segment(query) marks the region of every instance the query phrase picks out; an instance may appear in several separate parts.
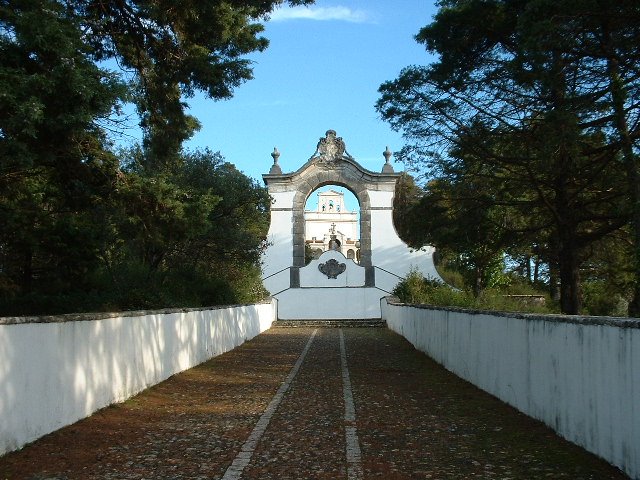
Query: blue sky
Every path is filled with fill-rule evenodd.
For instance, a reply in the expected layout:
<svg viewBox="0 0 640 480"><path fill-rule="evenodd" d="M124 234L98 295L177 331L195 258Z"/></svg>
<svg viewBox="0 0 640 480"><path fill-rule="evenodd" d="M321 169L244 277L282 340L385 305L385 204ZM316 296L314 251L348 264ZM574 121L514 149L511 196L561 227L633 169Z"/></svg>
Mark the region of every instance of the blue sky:
<svg viewBox="0 0 640 480"><path fill-rule="evenodd" d="M248 56L253 63L254 78L237 88L231 100L213 101L200 94L186 100L190 106L189 112L200 120L202 127L184 146L189 149L206 148L221 152L226 159L246 174L262 182L262 174L267 173L273 162L271 153L276 146L281 154L279 162L284 172L296 171L314 154L318 140L331 128L345 141L347 150L365 168L379 172L384 162L383 152L387 145L394 152L402 146L402 138L380 119L375 109L380 83L396 78L403 67L415 64L427 64L433 59L414 39L420 28L430 23L437 9L432 0L317 0L312 7L279 8L265 24L264 36L271 42L267 50ZM139 140L137 121L131 106L124 110L129 116L129 137L120 138L116 143L123 145ZM403 165L395 163L395 171L403 171ZM353 209L355 197L347 205Z"/></svg>
<svg viewBox="0 0 640 480"><path fill-rule="evenodd" d="M266 51L250 56L254 63L254 79L237 88L233 99L215 102L200 96L188 100L191 106L190 112L202 122L202 129L186 144L186 148L205 147L222 153L226 159L248 175L261 180L262 173L267 173L272 163L271 153L276 146L281 153L279 162L284 172L297 170L314 152L318 140L329 129L334 129L346 142L347 151L366 168L379 172L384 162L382 154L387 144L393 152L402 146L401 137L379 118L374 106L378 96L377 89L382 82L396 78L402 68L411 64L427 64L429 58L423 47L417 44L413 38L420 28L429 23L436 9L431 0L363 0L329 1L317 0L313 7L279 9L265 25L264 36L271 41ZM402 164L395 164L396 171L403 170Z"/></svg>

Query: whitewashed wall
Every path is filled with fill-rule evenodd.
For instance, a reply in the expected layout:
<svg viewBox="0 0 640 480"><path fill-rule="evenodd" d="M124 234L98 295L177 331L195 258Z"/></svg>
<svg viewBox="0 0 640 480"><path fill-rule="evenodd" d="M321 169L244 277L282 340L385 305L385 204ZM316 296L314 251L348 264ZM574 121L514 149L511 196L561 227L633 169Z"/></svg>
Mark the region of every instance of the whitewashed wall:
<svg viewBox="0 0 640 480"><path fill-rule="evenodd" d="M384 281L378 279L379 272L376 272L376 285L390 292L398 281L398 277L406 277L411 270L417 270L426 278L442 281L434 265L433 259L434 247L428 246L418 250L411 249L401 240L396 231L393 221L393 191L378 191L368 190L371 204L371 236L372 264L391 273L395 278L389 277L390 282L378 283Z"/></svg>
<svg viewBox="0 0 640 480"><path fill-rule="evenodd" d="M282 320L301 320L380 319L380 301L387 293L375 287L365 287L365 269L337 251L326 251L317 259L313 260L307 265L299 269L300 288L289 288L274 295L278 301L278 318ZM319 265L327 263L330 259L345 265L345 271L341 273L335 278L329 278L319 270Z"/></svg>
<svg viewBox="0 0 640 480"><path fill-rule="evenodd" d="M272 199L272 204L270 210L270 225L267 237L268 245L263 255L262 276L265 280L264 285L271 293L275 293L279 291L279 285L272 285L270 280L265 277L270 277L280 271L289 267L293 264L293 238L292 234L293 212L293 202L296 191L289 191L287 192L270 192Z"/></svg>
<svg viewBox="0 0 640 480"><path fill-rule="evenodd" d="M125 399L180 372L234 348L269 328L275 318L276 301L269 303L202 310L189 309L152 312L134 312L98 315L66 315L54 317L0 318L0 454L14 450L44 435L85 417L105 406Z"/></svg>
<svg viewBox="0 0 640 480"><path fill-rule="evenodd" d="M380 300L386 293L377 288L359 287L327 288L323 287L320 288L305 288L289 289L277 295L278 299L278 319L285 320L367 320L380 318Z"/></svg>
<svg viewBox="0 0 640 480"><path fill-rule="evenodd" d="M402 335L416 347L454 373L532 417L541 420L563 437L581 446L620 468L633 478L640 479L640 320L599 317L548 316L483 312L393 304L382 299L382 315L391 329Z"/></svg>

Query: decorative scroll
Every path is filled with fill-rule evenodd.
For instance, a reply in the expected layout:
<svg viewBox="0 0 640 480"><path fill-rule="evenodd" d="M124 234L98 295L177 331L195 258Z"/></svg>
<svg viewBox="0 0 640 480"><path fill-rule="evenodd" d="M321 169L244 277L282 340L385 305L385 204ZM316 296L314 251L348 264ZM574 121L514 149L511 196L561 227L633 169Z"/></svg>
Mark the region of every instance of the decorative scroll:
<svg viewBox="0 0 640 480"><path fill-rule="evenodd" d="M330 259L325 263L319 264L318 267L319 271L325 275L330 279L336 279L339 274L343 273L346 269L346 263L340 263L334 259Z"/></svg>

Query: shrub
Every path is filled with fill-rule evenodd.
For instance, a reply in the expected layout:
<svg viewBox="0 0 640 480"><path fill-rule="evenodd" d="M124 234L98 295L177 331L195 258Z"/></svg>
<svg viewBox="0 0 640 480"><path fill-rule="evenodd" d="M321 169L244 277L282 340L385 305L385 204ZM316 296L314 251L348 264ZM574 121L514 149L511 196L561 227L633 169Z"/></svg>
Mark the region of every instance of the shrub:
<svg viewBox="0 0 640 480"><path fill-rule="evenodd" d="M405 303L455 307L484 310L533 312L538 313L553 313L554 309L550 305L549 299L545 297L545 304L538 304L530 301L530 297L525 297L521 295L530 295L540 297L539 293L532 288L526 293L522 293L525 289L520 285L512 292L508 289L486 289L476 298L469 289L456 289L444 283L424 278L418 271L411 271L394 289L393 294ZM510 295L520 295L519 297L510 297Z"/></svg>
<svg viewBox="0 0 640 480"><path fill-rule="evenodd" d="M627 317L629 300L618 291L612 291L611 286L602 281L589 281L582 284L583 296L583 307L585 314L591 315L608 316L616 316Z"/></svg>

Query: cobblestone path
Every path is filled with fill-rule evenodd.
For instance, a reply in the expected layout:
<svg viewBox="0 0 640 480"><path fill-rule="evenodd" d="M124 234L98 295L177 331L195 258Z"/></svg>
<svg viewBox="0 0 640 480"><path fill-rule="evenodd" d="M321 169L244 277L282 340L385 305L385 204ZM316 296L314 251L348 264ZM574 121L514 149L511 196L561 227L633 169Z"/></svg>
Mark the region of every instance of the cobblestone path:
<svg viewBox="0 0 640 480"><path fill-rule="evenodd" d="M364 479L622 479L628 477L596 457L554 435L552 431L452 375L411 347L403 338L383 328L320 328L273 328L235 350L170 379L121 404L103 409L89 418L47 436L17 452L0 457L0 479Z"/></svg>

